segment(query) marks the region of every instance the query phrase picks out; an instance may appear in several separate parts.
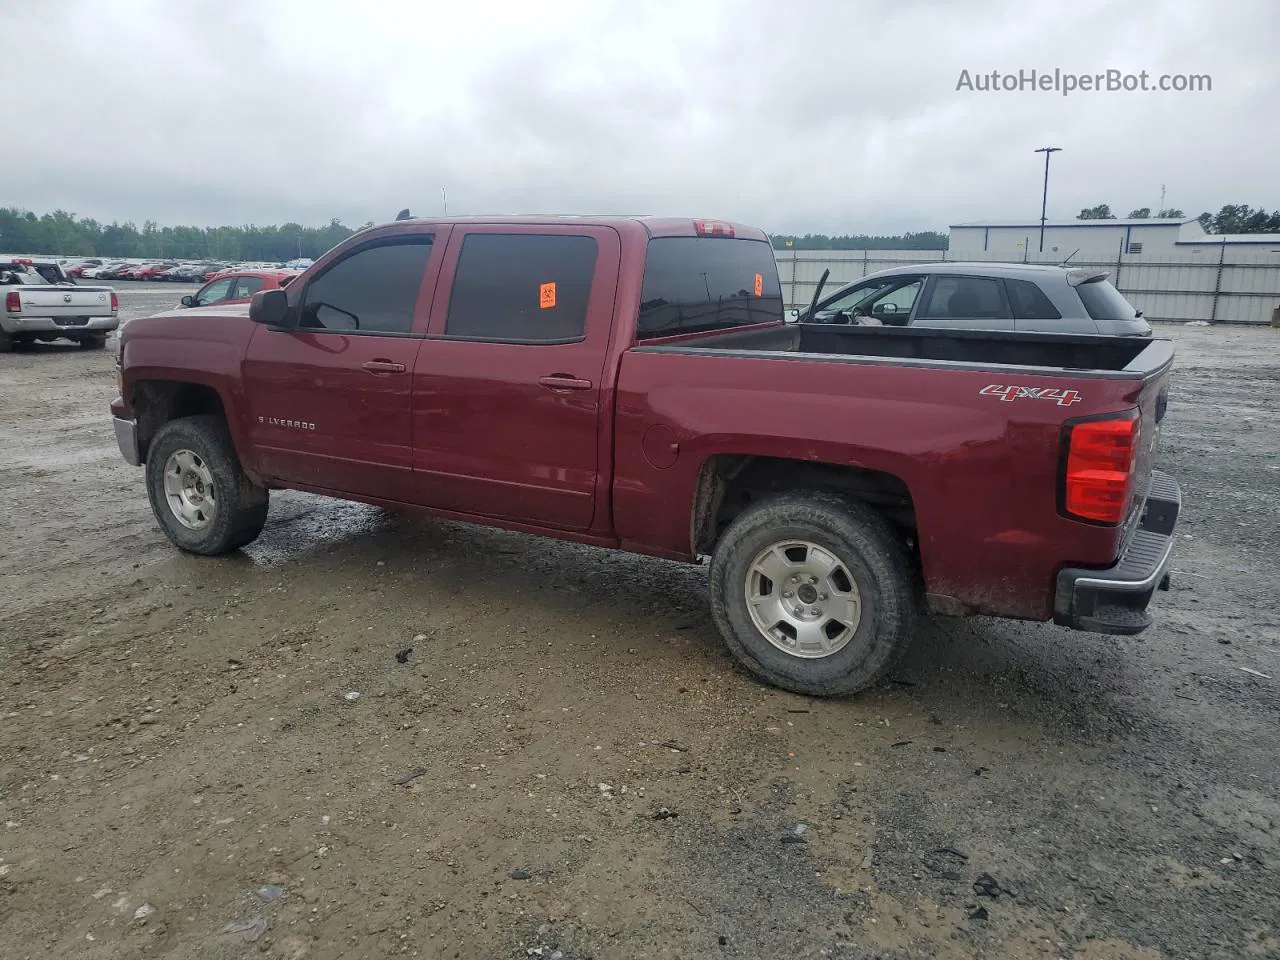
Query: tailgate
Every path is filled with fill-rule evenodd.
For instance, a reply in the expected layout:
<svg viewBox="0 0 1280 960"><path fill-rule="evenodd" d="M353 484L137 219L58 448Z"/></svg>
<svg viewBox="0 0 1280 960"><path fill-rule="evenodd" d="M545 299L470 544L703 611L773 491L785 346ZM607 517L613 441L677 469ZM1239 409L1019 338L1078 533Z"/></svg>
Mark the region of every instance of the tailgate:
<svg viewBox="0 0 1280 960"><path fill-rule="evenodd" d="M110 290L106 288L88 288L24 285L17 288L20 296L21 314L30 317L50 317L55 319L67 317L112 316Z"/></svg>
<svg viewBox="0 0 1280 960"><path fill-rule="evenodd" d="M1144 381L1138 399L1140 431L1134 463L1132 493L1124 528L1124 544L1128 541L1140 521L1151 486L1153 469L1157 460L1161 425L1167 410L1172 373L1170 366L1164 366Z"/></svg>

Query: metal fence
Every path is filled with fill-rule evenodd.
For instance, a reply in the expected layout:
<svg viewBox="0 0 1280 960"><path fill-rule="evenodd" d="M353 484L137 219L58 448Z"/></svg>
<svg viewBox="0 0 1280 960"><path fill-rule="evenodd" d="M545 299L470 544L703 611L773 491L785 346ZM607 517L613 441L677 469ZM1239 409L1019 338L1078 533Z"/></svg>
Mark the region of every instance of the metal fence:
<svg viewBox="0 0 1280 960"><path fill-rule="evenodd" d="M1069 266L1107 269L1113 284L1147 317L1154 320L1238 323L1270 323L1273 311L1280 306L1280 253L1230 250L1223 244L1198 245L1197 253L1165 258L1138 254L1115 255L1107 259L1072 258ZM824 288L824 296L845 284L890 267L959 259L966 261L1055 263L1059 261L1033 258L1011 261L1009 257L977 252L959 257L948 251L831 250L809 251L777 250L776 254L785 300L790 308L808 305L824 269L832 271Z"/></svg>

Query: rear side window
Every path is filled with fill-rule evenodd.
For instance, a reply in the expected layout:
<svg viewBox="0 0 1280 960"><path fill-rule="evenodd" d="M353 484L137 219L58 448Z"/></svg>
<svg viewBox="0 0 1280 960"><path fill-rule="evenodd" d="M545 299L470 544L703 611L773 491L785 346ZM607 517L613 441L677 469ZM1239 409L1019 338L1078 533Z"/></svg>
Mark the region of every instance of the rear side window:
<svg viewBox="0 0 1280 960"><path fill-rule="evenodd" d="M1023 280L1005 279L1006 286L1014 316L1019 319L1061 319L1061 314L1036 283Z"/></svg>
<svg viewBox="0 0 1280 960"><path fill-rule="evenodd" d="M1089 316L1095 320L1133 320L1136 316L1137 310L1106 278L1080 283L1076 288Z"/></svg>
<svg viewBox="0 0 1280 960"><path fill-rule="evenodd" d="M643 339L783 320L783 304L775 257L768 242L714 237L669 237L652 239L648 242L638 324L638 339Z"/></svg>
<svg viewBox="0 0 1280 960"><path fill-rule="evenodd" d="M430 236L415 236L360 249L339 261L308 284L303 295L302 326L335 330L352 333L411 333L419 292L432 247Z"/></svg>
<svg viewBox="0 0 1280 960"><path fill-rule="evenodd" d="M591 236L560 234L502 234L472 233L465 238L459 258L449 302L445 334L450 337L506 342L562 342L580 339L585 335L587 310L598 253L598 242Z"/></svg>
<svg viewBox="0 0 1280 960"><path fill-rule="evenodd" d="M951 275L938 275L934 277L929 297L919 314L920 318L933 319L1008 318L998 280L994 279Z"/></svg>

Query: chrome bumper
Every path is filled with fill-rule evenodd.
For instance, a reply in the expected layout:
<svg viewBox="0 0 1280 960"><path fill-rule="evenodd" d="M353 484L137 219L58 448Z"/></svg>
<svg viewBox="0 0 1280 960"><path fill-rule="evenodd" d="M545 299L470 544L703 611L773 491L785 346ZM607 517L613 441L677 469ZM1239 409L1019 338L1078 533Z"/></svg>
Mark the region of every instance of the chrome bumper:
<svg viewBox="0 0 1280 960"><path fill-rule="evenodd" d="M120 327L118 316L89 316L85 322L71 322L70 318L64 318L63 323L52 317L26 317L0 316L0 329L7 333L13 334L30 333L73 337L78 334L89 332L98 334L112 332Z"/></svg>
<svg viewBox="0 0 1280 960"><path fill-rule="evenodd" d="M129 465L137 466L141 465L139 449L137 425L135 421L113 417L113 424L117 441L121 455Z"/></svg>

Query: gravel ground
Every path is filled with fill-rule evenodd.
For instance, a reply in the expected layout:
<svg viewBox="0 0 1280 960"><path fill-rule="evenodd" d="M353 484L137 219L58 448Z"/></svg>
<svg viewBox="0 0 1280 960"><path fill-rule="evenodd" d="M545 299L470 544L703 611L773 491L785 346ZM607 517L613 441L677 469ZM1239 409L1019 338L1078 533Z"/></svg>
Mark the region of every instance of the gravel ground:
<svg viewBox="0 0 1280 960"><path fill-rule="evenodd" d="M993 620L927 622L892 681L857 699L815 702L762 687L736 668L709 622L704 570L287 492L274 497L265 535L240 555L207 561L176 554L153 523L139 472L118 459L106 408L115 391L111 355L51 344L0 358L0 956L8 958L428 957L657 958L735 957L956 958L1232 958L1280 955L1280 618L1277 391L1279 330L1167 327L1180 352L1160 464L1181 479L1185 502L1171 592L1157 594L1157 625L1138 638L1116 639ZM193 287L120 284L126 319L172 305Z"/></svg>

